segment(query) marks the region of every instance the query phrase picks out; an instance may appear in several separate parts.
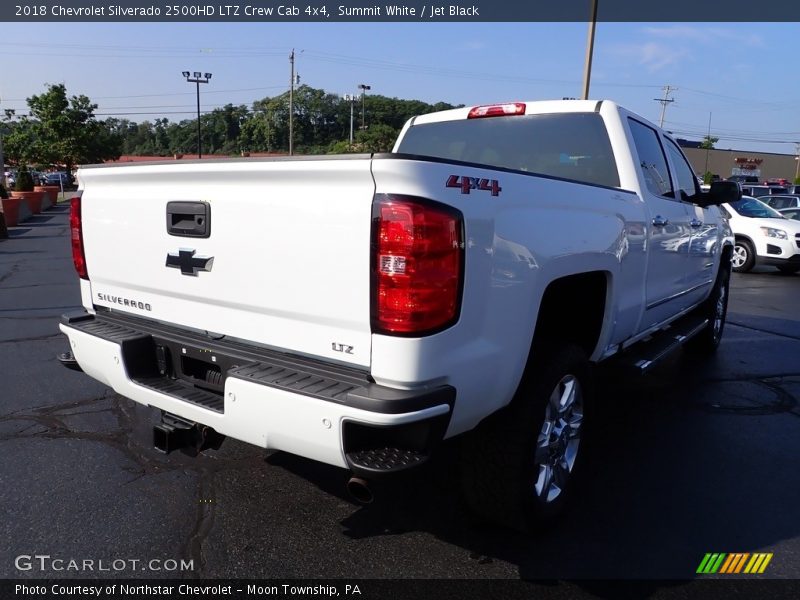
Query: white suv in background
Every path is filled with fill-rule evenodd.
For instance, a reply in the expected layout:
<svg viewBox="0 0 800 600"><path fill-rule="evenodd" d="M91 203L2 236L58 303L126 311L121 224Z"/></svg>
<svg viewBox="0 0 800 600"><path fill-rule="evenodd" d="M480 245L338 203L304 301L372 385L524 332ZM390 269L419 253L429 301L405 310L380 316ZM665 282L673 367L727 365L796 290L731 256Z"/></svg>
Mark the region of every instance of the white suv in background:
<svg viewBox="0 0 800 600"><path fill-rule="evenodd" d="M735 236L735 246L732 258L733 271L748 272L757 264L772 265L786 273L793 273L800 270L800 222L788 219L775 210L756 198L744 196L739 201L721 206L729 218L730 226Z"/></svg>

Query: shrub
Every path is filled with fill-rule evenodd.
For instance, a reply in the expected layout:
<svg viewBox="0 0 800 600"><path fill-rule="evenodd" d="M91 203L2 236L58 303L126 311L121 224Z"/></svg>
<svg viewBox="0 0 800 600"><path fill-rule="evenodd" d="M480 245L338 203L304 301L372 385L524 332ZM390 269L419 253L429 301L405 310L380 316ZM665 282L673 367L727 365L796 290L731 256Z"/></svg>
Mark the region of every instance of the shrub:
<svg viewBox="0 0 800 600"><path fill-rule="evenodd" d="M20 169L17 175L15 183L15 191L22 192L28 192L33 191L34 185L33 177L30 172L26 169Z"/></svg>
<svg viewBox="0 0 800 600"><path fill-rule="evenodd" d="M0 199L8 199L8 195L7 192L5 188L1 183L0 186Z"/></svg>

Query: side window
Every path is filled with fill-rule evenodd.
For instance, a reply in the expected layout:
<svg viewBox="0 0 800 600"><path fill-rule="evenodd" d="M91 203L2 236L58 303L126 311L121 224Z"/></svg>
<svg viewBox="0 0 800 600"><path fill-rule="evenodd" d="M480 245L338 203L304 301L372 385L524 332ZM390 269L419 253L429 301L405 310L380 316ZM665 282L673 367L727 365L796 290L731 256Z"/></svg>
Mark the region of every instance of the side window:
<svg viewBox="0 0 800 600"><path fill-rule="evenodd" d="M630 127L640 162L639 166L648 189L651 193L661 196L674 197L665 155L659 140L658 133L653 129L633 119L629 119Z"/></svg>
<svg viewBox="0 0 800 600"><path fill-rule="evenodd" d="M685 201L690 202L695 201L695 195L699 192L697 180L691 168L680 150L676 144L668 139L666 144L667 152L668 152L675 171L680 198Z"/></svg>

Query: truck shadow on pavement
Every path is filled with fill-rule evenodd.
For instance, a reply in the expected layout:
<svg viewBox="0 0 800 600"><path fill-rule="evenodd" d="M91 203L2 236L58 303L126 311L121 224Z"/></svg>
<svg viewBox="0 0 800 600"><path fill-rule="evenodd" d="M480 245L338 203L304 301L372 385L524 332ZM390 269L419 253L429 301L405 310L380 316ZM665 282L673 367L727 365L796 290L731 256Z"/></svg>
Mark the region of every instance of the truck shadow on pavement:
<svg viewBox="0 0 800 600"><path fill-rule="evenodd" d="M498 560L517 565L519 577L526 579L691 579L706 552L754 552L800 534L800 481L796 476L796 461L800 448L797 393L800 389L800 371L794 379L749 377L708 380L718 359L702 362L683 354L642 379L625 381L600 378L592 435L584 443L584 476L567 514L553 525L532 534L523 534L477 521L465 507L460 494L458 439L447 443L432 465L376 490L376 503L359 508L340 522L345 536L358 539L423 531L466 550L476 578L498 576L492 563ZM342 471L284 454L274 454L268 461L312 481L327 493L347 499ZM773 574L797 577L776 555Z"/></svg>

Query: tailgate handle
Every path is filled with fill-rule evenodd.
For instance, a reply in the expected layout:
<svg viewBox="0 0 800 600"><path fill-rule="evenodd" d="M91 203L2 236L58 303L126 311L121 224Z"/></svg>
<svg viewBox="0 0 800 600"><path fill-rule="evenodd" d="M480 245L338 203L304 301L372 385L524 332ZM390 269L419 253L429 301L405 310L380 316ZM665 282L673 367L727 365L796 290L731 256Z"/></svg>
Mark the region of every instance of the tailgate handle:
<svg viewBox="0 0 800 600"><path fill-rule="evenodd" d="M190 201L172 201L167 203L167 231L169 235L184 237L209 238L210 234L210 205L204 202Z"/></svg>

